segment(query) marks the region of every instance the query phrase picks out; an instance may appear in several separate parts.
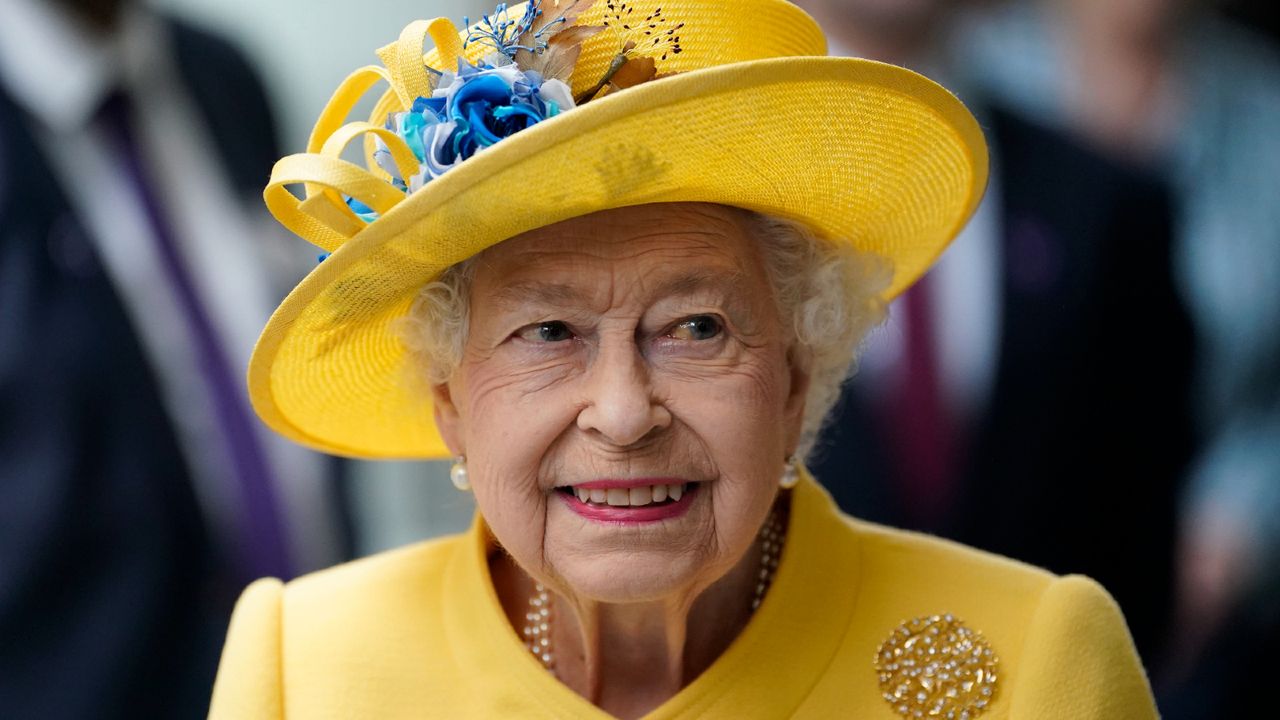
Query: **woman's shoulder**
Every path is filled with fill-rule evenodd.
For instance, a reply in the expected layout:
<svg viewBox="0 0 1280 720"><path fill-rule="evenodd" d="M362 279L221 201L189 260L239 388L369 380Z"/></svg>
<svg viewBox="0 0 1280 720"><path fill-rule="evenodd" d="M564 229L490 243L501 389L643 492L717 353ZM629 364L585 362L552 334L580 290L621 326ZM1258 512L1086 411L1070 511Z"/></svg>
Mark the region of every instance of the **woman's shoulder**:
<svg viewBox="0 0 1280 720"><path fill-rule="evenodd" d="M1089 577L1076 574L1059 575L1026 563L932 535L892 528L847 517L843 518L858 547L859 602L899 615L904 623L911 619L950 615L959 618L1002 645L1003 654L1010 657L1020 654L1037 633L1056 633L1060 626L1074 628L1076 632L1103 625L1113 637L1108 649L1119 649L1126 658L1135 654L1121 610L1106 589Z"/></svg>
<svg viewBox="0 0 1280 720"><path fill-rule="evenodd" d="M859 558L865 569L872 571L871 578L882 577L895 584L909 576L945 579L945 588L952 593L971 586L987 595L996 593L1032 599L1061 577L1045 569L931 534L894 528L842 515L844 525L859 546Z"/></svg>
<svg viewBox="0 0 1280 720"><path fill-rule="evenodd" d="M993 715L1013 717L1155 717L1149 686L1120 609L1103 587L1080 574L1060 576L1040 568L930 535L894 529L843 516L842 530L855 551L857 591L848 631L836 665L867 682L893 694L893 679L916 668L902 660L918 657L923 668L941 655L924 657L929 651L979 653L972 667L991 667L984 677L990 685L990 696L971 695L973 702L991 703ZM903 675L904 687L915 687L913 678ZM915 692L903 701L911 708ZM984 692L979 684L971 692Z"/></svg>
<svg viewBox="0 0 1280 720"><path fill-rule="evenodd" d="M468 536L456 534L373 555L303 576L286 583L272 577L256 581L244 591L233 613L213 694L210 718L278 718L287 698L293 708L305 706L316 698L333 700L333 693L319 687L324 684L350 678L354 666L364 686L393 687L415 668L431 666L431 648L444 647L445 640L439 612L445 573L466 546Z"/></svg>
<svg viewBox="0 0 1280 720"><path fill-rule="evenodd" d="M381 552L304 575L287 582L274 578L259 579L247 587L237 603L235 616L265 617L287 615L293 628L305 627L312 617L331 628L334 620L353 620L361 616L384 617L407 597L413 597L413 607L421 608L440 587L442 574L464 546L468 536L460 534L444 536Z"/></svg>
<svg viewBox="0 0 1280 720"><path fill-rule="evenodd" d="M286 582L276 578L262 578L249 585L238 600L236 613L257 615L287 613L293 616L306 616L319 606L323 606L325 615L359 613L371 610L370 606L391 597L402 596L407 588L423 589L437 585L436 580L464 543L465 535L444 536L381 552L309 573Z"/></svg>

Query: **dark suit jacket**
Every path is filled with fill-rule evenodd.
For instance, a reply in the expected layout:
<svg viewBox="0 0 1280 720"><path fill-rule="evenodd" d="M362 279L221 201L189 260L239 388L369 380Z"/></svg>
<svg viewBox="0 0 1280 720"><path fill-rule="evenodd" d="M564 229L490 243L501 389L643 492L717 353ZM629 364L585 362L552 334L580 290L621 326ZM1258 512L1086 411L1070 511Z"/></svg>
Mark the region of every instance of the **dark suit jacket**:
<svg viewBox="0 0 1280 720"><path fill-rule="evenodd" d="M1121 603L1145 659L1154 660L1170 607L1172 588L1175 494L1192 443L1187 398L1192 339L1189 322L1175 292L1170 271L1170 207L1162 187L1068 142L1065 138L994 109L987 133L999 160L1002 211L1000 237L1004 265L1000 269L1002 330L992 391L985 413L966 430L967 459L960 474L958 498L943 521L925 529L1061 572L1086 573L1103 583ZM813 469L849 513L882 522L912 528L908 504L884 450L887 441L863 387L856 377L845 393Z"/></svg>
<svg viewBox="0 0 1280 720"><path fill-rule="evenodd" d="M170 420L161 404L157 383L120 299L31 133L30 118L0 90L0 718L120 718L203 717L227 619L239 582L213 551ZM178 67L230 174L241 193L258 194L278 153L272 121L261 85L244 58L224 41L176 23L172 28Z"/></svg>

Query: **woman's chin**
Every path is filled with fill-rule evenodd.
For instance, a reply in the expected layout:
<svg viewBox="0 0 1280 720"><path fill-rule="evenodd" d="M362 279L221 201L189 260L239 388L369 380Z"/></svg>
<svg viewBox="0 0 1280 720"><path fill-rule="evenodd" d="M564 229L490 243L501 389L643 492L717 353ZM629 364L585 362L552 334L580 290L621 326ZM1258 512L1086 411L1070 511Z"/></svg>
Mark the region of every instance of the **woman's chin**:
<svg viewBox="0 0 1280 720"><path fill-rule="evenodd" d="M683 590L697 584L698 563L653 552L631 553L611 552L602 554L597 562L582 562L574 560L556 568L558 575L577 598L603 603L622 604L659 601L681 595Z"/></svg>
<svg viewBox="0 0 1280 720"><path fill-rule="evenodd" d="M697 584L698 578L718 563L706 553L714 546L703 531L707 524L699 521L696 508L681 518L643 525L618 525L587 521L562 508L550 514L545 559L554 575L564 583L564 590L580 598L601 602L622 603L651 601L677 594L684 588Z"/></svg>

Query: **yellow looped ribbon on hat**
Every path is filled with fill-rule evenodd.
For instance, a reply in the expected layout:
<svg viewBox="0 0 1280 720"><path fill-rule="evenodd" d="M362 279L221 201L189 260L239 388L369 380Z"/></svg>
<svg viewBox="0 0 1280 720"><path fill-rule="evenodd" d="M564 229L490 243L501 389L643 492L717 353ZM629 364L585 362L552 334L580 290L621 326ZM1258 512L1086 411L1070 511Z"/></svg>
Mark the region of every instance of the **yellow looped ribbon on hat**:
<svg viewBox="0 0 1280 720"><path fill-rule="evenodd" d="M344 196L355 198L381 215L403 200L406 194L390 183L391 177L376 163L377 137L388 149L403 180L418 174L421 166L412 151L397 134L383 127L388 115L407 110L418 97L431 95L430 67L440 71L454 71L464 50L459 30L447 17L415 21L405 28L397 41L376 52L385 67L365 66L352 73L339 86L319 116L304 153L286 157L277 162L263 196L270 211L287 228L331 253L368 225L347 206ZM352 111L371 89L384 81L389 87L376 102L367 122L347 122ZM340 159L350 142L362 137L366 168ZM304 185L304 198L300 200L288 190L288 185ZM428 36L435 44L434 53L423 52Z"/></svg>
<svg viewBox="0 0 1280 720"><path fill-rule="evenodd" d="M424 60L426 37L430 37L436 45L438 64L435 69L443 71L456 71L458 58L464 53L457 28L448 18L439 17L429 21L423 20L414 21L405 27L397 41L378 50L377 55L383 62L390 74L392 85L396 90L404 107L409 108L416 98L430 95L431 89L430 75Z"/></svg>
<svg viewBox="0 0 1280 720"><path fill-rule="evenodd" d="M385 123L390 115L404 110L400 103L399 95L393 89L389 88L375 105L373 110L370 114L369 123L380 126L385 126ZM390 182L390 176L377 164L375 156L377 145L372 134L364 134L365 163L368 169L377 176ZM408 178L406 174L401 178Z"/></svg>
<svg viewBox="0 0 1280 720"><path fill-rule="evenodd" d="M376 198L383 207L393 206L386 189L372 184L376 181L397 192L386 180L356 165L338 159L350 138L329 145L329 140L342 128L355 105L378 83L391 80L386 70L376 66L366 66L350 74L342 83L321 112L308 143L306 153L286 157L277 162L263 195L269 211L288 229L331 252L361 229L361 222L345 204L342 193L368 203L366 198ZM288 185L304 184L306 198L300 202L288 189Z"/></svg>
<svg viewBox="0 0 1280 720"><path fill-rule="evenodd" d="M420 172L420 164L413 152L401 136L381 125L361 121L342 126L325 141L321 154L333 157L340 157L349 143L356 138L379 138L388 149L399 172L400 177L406 180Z"/></svg>
<svg viewBox="0 0 1280 720"><path fill-rule="evenodd" d="M341 199L335 201L326 191L337 193L357 199L380 214L387 212L406 197L402 191L357 165L329 155L304 153L287 156L276 163L264 197L269 209L278 220L292 231L330 252L335 250L360 229L359 225L330 222L332 213L318 214L314 211L316 203L326 202L341 215L359 221ZM286 187L304 182L308 188L308 198L301 203Z"/></svg>
<svg viewBox="0 0 1280 720"><path fill-rule="evenodd" d="M394 84L394 80L386 68L370 65L358 69L343 80L323 109L314 127L306 148L308 153L317 153L321 151L327 139L345 123L352 110L374 86L383 81Z"/></svg>
<svg viewBox="0 0 1280 720"><path fill-rule="evenodd" d="M438 17L428 23L428 31L436 47L437 69L444 71L456 71L458 66L458 59L464 56L464 50L459 31L453 23L446 17Z"/></svg>

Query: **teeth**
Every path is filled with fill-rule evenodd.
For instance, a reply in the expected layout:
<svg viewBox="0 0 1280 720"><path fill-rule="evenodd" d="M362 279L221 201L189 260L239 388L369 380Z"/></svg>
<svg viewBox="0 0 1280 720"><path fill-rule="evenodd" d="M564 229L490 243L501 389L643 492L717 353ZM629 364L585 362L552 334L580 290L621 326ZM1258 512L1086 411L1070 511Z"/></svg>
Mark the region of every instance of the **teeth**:
<svg viewBox="0 0 1280 720"><path fill-rule="evenodd" d="M652 492L651 487L647 486L642 487L637 487L629 489L629 502L631 506L642 506L652 503Z"/></svg>
<svg viewBox="0 0 1280 720"><path fill-rule="evenodd" d="M579 501L614 506L643 506L668 500L677 501L681 499L687 486L683 484L661 484L630 488L594 489L574 488L574 492Z"/></svg>

